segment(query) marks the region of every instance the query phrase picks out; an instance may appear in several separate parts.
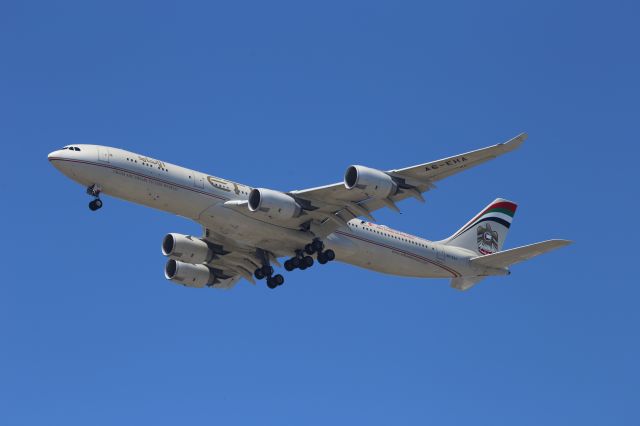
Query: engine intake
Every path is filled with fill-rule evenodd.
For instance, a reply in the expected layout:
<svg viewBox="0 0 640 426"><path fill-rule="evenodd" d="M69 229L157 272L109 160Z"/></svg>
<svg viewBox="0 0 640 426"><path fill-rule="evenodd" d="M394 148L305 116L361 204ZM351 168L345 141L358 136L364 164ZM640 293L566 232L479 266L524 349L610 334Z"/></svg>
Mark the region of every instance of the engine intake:
<svg viewBox="0 0 640 426"><path fill-rule="evenodd" d="M259 212L273 219L287 220L301 216L302 208L293 197L281 192L262 188L256 188L251 190L248 200L248 207L251 212Z"/></svg>
<svg viewBox="0 0 640 426"><path fill-rule="evenodd" d="M210 262L215 254L206 242L198 238L191 236L174 233L170 233L165 236L162 243L162 254L171 258L193 264L198 264Z"/></svg>
<svg viewBox="0 0 640 426"><path fill-rule="evenodd" d="M166 264L164 270L165 278L173 282L181 284L186 286L200 288L213 283L215 279L214 273L206 265L197 265L183 262L172 259L169 259Z"/></svg>
<svg viewBox="0 0 640 426"><path fill-rule="evenodd" d="M360 191L370 197L377 198L386 198L397 193L397 185L389 175L379 170L357 165L352 165L347 168L344 178L344 184L346 188L350 190L355 189Z"/></svg>

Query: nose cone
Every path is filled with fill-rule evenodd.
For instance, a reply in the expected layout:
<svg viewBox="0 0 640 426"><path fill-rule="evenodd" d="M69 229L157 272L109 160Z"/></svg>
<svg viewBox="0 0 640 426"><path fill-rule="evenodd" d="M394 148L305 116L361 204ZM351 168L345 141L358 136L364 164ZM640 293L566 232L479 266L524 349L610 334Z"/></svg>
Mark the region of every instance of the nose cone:
<svg viewBox="0 0 640 426"><path fill-rule="evenodd" d="M48 159L51 165L52 165L59 171L68 176L69 169L69 165L67 161L63 161L69 157L66 150L57 150L48 154Z"/></svg>
<svg viewBox="0 0 640 426"><path fill-rule="evenodd" d="M48 159L51 164L58 169L60 169L60 165L61 161L59 161L63 159L63 151L61 150L57 150L48 154Z"/></svg>

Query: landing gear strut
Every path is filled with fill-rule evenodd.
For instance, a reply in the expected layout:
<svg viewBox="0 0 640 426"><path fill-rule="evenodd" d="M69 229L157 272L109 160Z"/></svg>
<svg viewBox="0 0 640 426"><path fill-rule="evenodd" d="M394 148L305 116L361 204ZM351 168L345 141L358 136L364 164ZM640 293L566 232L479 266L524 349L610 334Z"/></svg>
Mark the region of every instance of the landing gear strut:
<svg viewBox="0 0 640 426"><path fill-rule="evenodd" d="M88 194L94 197L94 201L93 199L89 204L89 208L91 211L95 211L99 209L103 206L103 202L102 201L99 197L101 190L100 186L96 184L93 184L87 188L87 194Z"/></svg>

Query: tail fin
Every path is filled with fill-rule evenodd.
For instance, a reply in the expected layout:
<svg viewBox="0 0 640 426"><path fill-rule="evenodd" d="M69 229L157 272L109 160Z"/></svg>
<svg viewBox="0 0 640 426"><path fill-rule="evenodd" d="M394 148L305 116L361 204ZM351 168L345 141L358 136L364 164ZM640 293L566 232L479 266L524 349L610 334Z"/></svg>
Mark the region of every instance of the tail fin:
<svg viewBox="0 0 640 426"><path fill-rule="evenodd" d="M497 198L472 219L450 237L442 241L443 244L468 249L480 255L485 255L495 253L501 250L508 232L517 207L515 203L501 198Z"/></svg>

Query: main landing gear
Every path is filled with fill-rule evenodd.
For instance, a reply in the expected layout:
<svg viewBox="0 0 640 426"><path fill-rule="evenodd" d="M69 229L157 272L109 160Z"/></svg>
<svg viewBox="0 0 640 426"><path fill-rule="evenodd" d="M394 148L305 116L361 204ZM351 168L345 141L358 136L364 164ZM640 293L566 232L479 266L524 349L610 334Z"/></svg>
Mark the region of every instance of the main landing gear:
<svg viewBox="0 0 640 426"><path fill-rule="evenodd" d="M295 269L305 270L314 264L314 260L311 256L312 254L317 253L317 259L320 264L324 264L335 259L335 252L330 249L324 250L324 243L318 239L314 239L313 241L305 246L303 250L296 250L296 256L291 258L284 262L284 266L287 271L291 271Z"/></svg>
<svg viewBox="0 0 640 426"><path fill-rule="evenodd" d="M87 194L88 194L94 197L94 201L93 199L89 204L89 208L91 211L95 211L99 209L103 206L103 202L102 201L99 197L101 190L100 186L96 184L93 184L87 188Z"/></svg>
<svg viewBox="0 0 640 426"><path fill-rule="evenodd" d="M254 272L254 277L259 280L266 278L267 280L267 288L274 289L284 283L284 277L280 274L273 275L274 270L272 266L268 264L258 268Z"/></svg>
<svg viewBox="0 0 640 426"><path fill-rule="evenodd" d="M314 258L310 255L317 254L317 259L320 264L325 264L335 259L335 252L330 249L325 250L324 244L320 239L315 239L305 246L303 250L296 250L296 255L284 262L284 268L288 271L292 271L296 269L304 270L314 265ZM266 279L267 287L271 289L276 288L284 283L284 277L280 274L273 275L275 269L270 265L269 258L263 250L259 250L258 255L261 259L262 266L254 270L254 277L258 280Z"/></svg>

